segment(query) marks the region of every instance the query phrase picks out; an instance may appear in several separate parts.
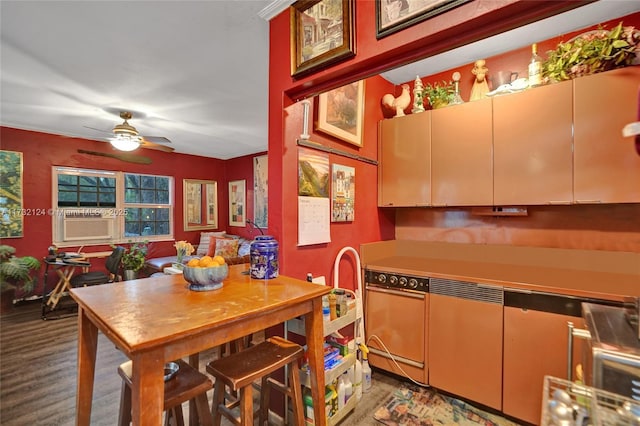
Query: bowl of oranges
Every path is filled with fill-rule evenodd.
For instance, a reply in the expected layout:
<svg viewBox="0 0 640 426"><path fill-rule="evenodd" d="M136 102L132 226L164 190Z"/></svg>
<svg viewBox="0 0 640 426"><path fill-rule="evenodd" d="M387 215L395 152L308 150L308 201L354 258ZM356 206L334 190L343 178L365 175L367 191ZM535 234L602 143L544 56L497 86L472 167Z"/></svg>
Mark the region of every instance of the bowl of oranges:
<svg viewBox="0 0 640 426"><path fill-rule="evenodd" d="M201 258L193 258L183 267L183 276L189 283L189 289L196 291L206 291L218 289L222 287L224 279L228 276L229 270L225 260L222 256L204 256Z"/></svg>

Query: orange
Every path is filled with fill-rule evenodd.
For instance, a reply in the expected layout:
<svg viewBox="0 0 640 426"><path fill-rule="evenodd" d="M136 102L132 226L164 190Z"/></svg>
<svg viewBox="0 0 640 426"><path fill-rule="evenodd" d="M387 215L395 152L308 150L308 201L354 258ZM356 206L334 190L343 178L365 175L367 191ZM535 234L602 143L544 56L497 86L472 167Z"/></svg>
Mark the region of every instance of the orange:
<svg viewBox="0 0 640 426"><path fill-rule="evenodd" d="M215 261L220 265L224 265L226 262L223 256L218 255L213 258L214 262Z"/></svg>
<svg viewBox="0 0 640 426"><path fill-rule="evenodd" d="M198 267L199 265L199 260L198 258L194 258L190 260L189 260L187 264L187 266L192 267Z"/></svg>
<svg viewBox="0 0 640 426"><path fill-rule="evenodd" d="M199 261L199 266L204 267L209 266L209 263L213 261L212 257L208 256L203 256Z"/></svg>

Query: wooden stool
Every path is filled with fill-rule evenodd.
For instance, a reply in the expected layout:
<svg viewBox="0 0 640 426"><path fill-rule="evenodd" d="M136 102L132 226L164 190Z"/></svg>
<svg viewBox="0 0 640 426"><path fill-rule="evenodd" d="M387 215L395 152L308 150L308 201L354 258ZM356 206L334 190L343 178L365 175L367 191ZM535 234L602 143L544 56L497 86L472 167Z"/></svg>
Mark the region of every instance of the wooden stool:
<svg viewBox="0 0 640 426"><path fill-rule="evenodd" d="M211 412L215 426L220 425L222 414L235 424L244 425L253 425L253 393L252 385L255 380L261 378L261 393L259 413L260 426L264 425L268 420L270 388L273 386L291 398L294 416L294 424L299 425L304 423L301 394L298 361L303 355L303 347L279 337L272 337L263 342L244 350L208 363L205 369L216 378ZM270 374L288 364L289 387L269 377ZM225 403L225 385L229 386L232 391L240 390L240 399L230 403ZM230 410L240 406L240 417L236 417Z"/></svg>
<svg viewBox="0 0 640 426"><path fill-rule="evenodd" d="M179 370L173 378L165 382L164 391L164 397L165 425L170 425L170 417L175 417L178 426L184 426L184 422L182 410L182 403L191 400L195 400L199 420L203 426L211 426L212 424L206 392L214 387L211 380L207 375L201 373L184 361L178 359ZM118 373L123 379L118 425L127 426L131 423L131 376L132 362L128 361L118 366Z"/></svg>

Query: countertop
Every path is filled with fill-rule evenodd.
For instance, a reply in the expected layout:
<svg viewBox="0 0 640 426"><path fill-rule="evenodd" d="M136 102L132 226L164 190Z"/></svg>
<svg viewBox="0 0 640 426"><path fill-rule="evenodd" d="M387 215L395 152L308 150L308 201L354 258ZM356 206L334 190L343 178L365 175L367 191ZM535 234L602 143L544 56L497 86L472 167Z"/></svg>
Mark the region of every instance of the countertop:
<svg viewBox="0 0 640 426"><path fill-rule="evenodd" d="M504 246L500 247L481 245L392 241L366 244L361 246L363 268L372 270L480 283L528 291L535 291L623 302L624 296L640 296L640 253L587 251Z"/></svg>

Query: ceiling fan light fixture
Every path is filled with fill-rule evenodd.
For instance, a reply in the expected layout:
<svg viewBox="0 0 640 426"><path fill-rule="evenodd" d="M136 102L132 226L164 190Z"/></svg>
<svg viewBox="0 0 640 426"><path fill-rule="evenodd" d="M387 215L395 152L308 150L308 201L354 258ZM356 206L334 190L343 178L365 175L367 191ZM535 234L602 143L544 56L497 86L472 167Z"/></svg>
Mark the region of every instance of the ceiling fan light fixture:
<svg viewBox="0 0 640 426"><path fill-rule="evenodd" d="M132 151L140 147L141 143L141 138L138 136L126 134L117 134L114 138L110 138L110 142L113 147L119 150L124 151Z"/></svg>

